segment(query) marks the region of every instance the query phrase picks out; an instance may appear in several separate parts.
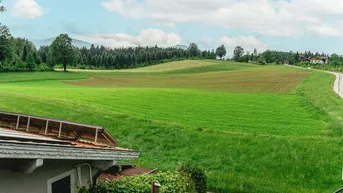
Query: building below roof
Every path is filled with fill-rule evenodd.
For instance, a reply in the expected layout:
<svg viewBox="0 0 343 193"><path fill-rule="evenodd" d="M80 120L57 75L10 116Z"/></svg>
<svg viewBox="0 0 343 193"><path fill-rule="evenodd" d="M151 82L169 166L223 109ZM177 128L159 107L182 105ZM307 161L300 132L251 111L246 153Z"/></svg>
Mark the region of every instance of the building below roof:
<svg viewBox="0 0 343 193"><path fill-rule="evenodd" d="M4 112L0 112L0 179L0 193L10 192L13 193L30 192L41 193L76 193L78 188L92 186L96 176L114 166L117 161L126 160L137 160L140 152L118 147L118 142L108 133L104 127L84 124L61 120L22 114Z"/></svg>

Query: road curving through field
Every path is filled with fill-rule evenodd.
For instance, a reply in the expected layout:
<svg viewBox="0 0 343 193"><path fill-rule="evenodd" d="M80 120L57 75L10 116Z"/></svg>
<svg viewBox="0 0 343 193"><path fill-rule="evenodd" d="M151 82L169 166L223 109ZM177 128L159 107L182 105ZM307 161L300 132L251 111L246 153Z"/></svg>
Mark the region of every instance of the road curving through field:
<svg viewBox="0 0 343 193"><path fill-rule="evenodd" d="M342 99L343 97L343 74L341 73L329 71L327 71L315 69L301 67L290 65L284 65L286 66L296 68L304 69L308 70L312 70L324 72L329 73L335 75L336 79L335 80L333 89L335 93L341 97Z"/></svg>
<svg viewBox="0 0 343 193"><path fill-rule="evenodd" d="M327 72L330 73L336 76L336 79L334 85L334 89L335 93L337 93L342 99L343 97L343 92L342 94L343 88L343 75L342 73L332 72Z"/></svg>

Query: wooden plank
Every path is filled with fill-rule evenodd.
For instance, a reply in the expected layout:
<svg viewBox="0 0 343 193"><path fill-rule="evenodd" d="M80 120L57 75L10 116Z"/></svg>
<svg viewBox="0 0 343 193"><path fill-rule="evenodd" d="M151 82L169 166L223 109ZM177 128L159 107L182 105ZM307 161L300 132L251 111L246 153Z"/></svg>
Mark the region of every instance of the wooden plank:
<svg viewBox="0 0 343 193"><path fill-rule="evenodd" d="M5 112L0 111L0 114L10 115L17 116L23 116L27 117L29 116L34 119L45 120L49 119L50 121L59 122L63 122L64 124L68 124L78 126L87 128L92 129L98 128L100 129L103 127L99 126L98 126L86 124L79 123L67 121L66 120L62 120L47 118L36 116L25 114L21 114Z"/></svg>
<svg viewBox="0 0 343 193"><path fill-rule="evenodd" d="M28 117L27 128L26 126L26 131L29 132L29 128L31 119L31 117Z"/></svg>
<svg viewBox="0 0 343 193"><path fill-rule="evenodd" d="M45 135L47 135L49 123L49 120L47 120L45 130Z"/></svg>
<svg viewBox="0 0 343 193"><path fill-rule="evenodd" d="M62 126L62 122L60 122L59 133L58 137L60 138L61 136Z"/></svg>
<svg viewBox="0 0 343 193"><path fill-rule="evenodd" d="M110 140L108 139L104 133L101 133L104 138L109 142L110 142L112 148L113 147L117 144L112 144Z"/></svg>
<svg viewBox="0 0 343 193"><path fill-rule="evenodd" d="M20 118L20 114L17 118L16 130L20 129L19 128Z"/></svg>
<svg viewBox="0 0 343 193"><path fill-rule="evenodd" d="M97 143L98 133L98 128L96 128L95 139L95 141L93 142Z"/></svg>

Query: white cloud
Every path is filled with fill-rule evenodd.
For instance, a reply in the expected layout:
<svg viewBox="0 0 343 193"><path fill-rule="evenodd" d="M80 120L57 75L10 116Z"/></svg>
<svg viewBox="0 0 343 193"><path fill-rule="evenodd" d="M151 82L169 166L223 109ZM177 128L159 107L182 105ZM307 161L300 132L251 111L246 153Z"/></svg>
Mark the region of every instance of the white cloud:
<svg viewBox="0 0 343 193"><path fill-rule="evenodd" d="M143 1L133 0L103 0L102 4L104 8L111 12L117 13L130 18L141 19L151 19L157 22L161 22L171 26L181 23L206 23L212 25L218 25L236 29L244 29L256 32L266 36L299 37L306 35L310 33L314 35L327 36L336 36L338 31L342 28L338 21L343 20L343 0L276 0L210 0L147 0ZM317 30L318 26L330 26L331 31L326 27L321 27Z"/></svg>
<svg viewBox="0 0 343 193"><path fill-rule="evenodd" d="M42 16L44 14L43 10L38 3L34 0L15 0L11 11L12 15L17 17L30 18L34 18Z"/></svg>
<svg viewBox="0 0 343 193"><path fill-rule="evenodd" d="M323 26L316 26L310 27L308 28L309 32L310 32L318 36L324 36L322 37L331 36L340 36L342 35L341 31L330 26L326 26L322 25Z"/></svg>
<svg viewBox="0 0 343 193"><path fill-rule="evenodd" d="M81 35L77 37L79 39L90 42L90 43L103 45L107 47L132 47L142 45L142 46L153 45L157 45L161 47L166 47L175 45L181 43L181 38L175 33L170 33L157 29L153 29L149 28L151 29L146 29L141 31L139 35L135 36L127 34L120 33L114 34L93 34Z"/></svg>
<svg viewBox="0 0 343 193"><path fill-rule="evenodd" d="M259 52L262 52L268 49L268 46L264 43L253 36L245 36L229 37L223 36L219 41L220 43L225 45L227 49L229 55L231 54L233 49L237 46L240 46L244 48L246 53L248 50L251 54L253 51L255 47Z"/></svg>

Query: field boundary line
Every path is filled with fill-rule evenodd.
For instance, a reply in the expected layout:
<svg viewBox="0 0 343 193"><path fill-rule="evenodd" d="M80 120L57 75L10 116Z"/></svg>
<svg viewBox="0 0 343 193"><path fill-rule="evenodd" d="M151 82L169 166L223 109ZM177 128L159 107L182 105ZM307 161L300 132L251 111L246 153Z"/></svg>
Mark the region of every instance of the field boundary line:
<svg viewBox="0 0 343 193"><path fill-rule="evenodd" d="M343 76L343 74L341 73L329 71L314 69L310 68L306 68L297 66L289 65L285 64L285 66L292 67L292 68L296 68L303 69L316 71L328 73L334 75L335 75L336 79L335 80L333 89L335 93L341 97L343 100L343 93L341 91L342 89L340 88L343 88L343 84L341 80L341 76Z"/></svg>

